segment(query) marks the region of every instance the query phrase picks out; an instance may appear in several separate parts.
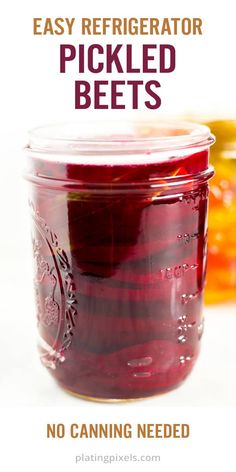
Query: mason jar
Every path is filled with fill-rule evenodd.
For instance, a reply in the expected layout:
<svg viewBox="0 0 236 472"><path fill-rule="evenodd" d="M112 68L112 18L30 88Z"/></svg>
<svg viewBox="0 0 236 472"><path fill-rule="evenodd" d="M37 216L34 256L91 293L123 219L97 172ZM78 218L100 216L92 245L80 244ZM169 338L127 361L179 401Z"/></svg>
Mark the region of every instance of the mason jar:
<svg viewBox="0 0 236 472"><path fill-rule="evenodd" d="M191 372L197 358L203 329L202 308L206 266L208 179L214 174L209 162L209 147L214 140L208 127L189 123L149 123L101 122L97 123L72 123L39 128L30 131L27 150L27 178L30 184L29 206L32 218L33 257L35 264L35 291L39 337L38 344L41 361L60 385L67 391L89 399L109 401L142 398L165 392L180 385Z"/></svg>

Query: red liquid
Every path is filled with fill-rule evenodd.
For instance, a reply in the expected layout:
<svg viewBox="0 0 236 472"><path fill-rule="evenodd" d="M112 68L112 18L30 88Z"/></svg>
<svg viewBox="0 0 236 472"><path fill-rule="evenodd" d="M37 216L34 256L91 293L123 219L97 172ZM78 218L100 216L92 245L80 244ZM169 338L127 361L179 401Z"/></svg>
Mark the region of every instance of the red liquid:
<svg viewBox="0 0 236 472"><path fill-rule="evenodd" d="M208 150L158 164L120 165L107 166L64 164L33 159L32 174L45 178L38 185L34 185L31 204L33 218L35 223L34 252L36 263L36 295L40 336L47 344L40 343L41 359L61 385L70 391L91 397L110 399L123 399L145 397L174 388L183 381L192 369L199 351L199 342L202 332L202 299L205 275L206 257L206 222L208 186L205 181L174 189L165 182L166 176L195 174L208 168ZM146 182L155 177L163 178L164 188L147 187ZM55 179L80 182L82 188L67 188ZM125 191L117 191L117 184L130 184ZM107 184L103 191L93 182ZM54 182L50 181L45 180L53 175Z"/></svg>

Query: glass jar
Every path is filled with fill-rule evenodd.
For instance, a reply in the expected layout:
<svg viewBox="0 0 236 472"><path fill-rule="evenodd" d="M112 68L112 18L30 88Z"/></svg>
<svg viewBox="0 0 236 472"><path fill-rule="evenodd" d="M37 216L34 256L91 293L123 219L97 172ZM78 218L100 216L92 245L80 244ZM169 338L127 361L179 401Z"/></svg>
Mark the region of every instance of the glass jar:
<svg viewBox="0 0 236 472"><path fill-rule="evenodd" d="M31 132L27 151L27 179L31 182L30 203L33 225L33 252L35 263L35 284L39 339L39 348L41 360L61 386L68 391L90 399L105 400L122 400L142 398L172 389L179 385L191 372L199 352L199 342L203 331L202 308L206 261L208 182L214 171L209 165L209 147L214 141L208 127L186 123L94 123L61 125L35 129Z"/></svg>
<svg viewBox="0 0 236 472"><path fill-rule="evenodd" d="M229 300L236 299L236 121L230 120L223 121L213 121L209 123L213 132L216 137L216 143L211 154L211 161L214 165L216 173L211 182L210 189L209 235L208 271L205 298L207 303L215 303Z"/></svg>

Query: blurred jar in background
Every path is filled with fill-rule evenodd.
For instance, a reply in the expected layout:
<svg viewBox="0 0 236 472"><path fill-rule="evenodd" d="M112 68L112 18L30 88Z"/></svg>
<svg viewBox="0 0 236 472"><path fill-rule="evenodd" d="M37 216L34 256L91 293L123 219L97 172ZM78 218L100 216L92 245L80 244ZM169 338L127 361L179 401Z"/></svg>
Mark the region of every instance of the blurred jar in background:
<svg viewBox="0 0 236 472"><path fill-rule="evenodd" d="M209 225L208 248L208 263L207 280L205 296L206 303L216 303L236 299L236 121L231 120L207 122L207 124L216 136L216 142L211 151L211 162L215 168L215 175L211 181L210 190Z"/></svg>

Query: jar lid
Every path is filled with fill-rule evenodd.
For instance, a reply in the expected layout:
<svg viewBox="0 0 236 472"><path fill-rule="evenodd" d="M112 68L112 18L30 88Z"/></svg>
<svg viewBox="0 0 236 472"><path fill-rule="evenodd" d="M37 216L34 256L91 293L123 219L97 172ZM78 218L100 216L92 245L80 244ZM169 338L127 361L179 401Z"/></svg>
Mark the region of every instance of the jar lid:
<svg viewBox="0 0 236 472"><path fill-rule="evenodd" d="M213 143L214 139L210 133L209 127L188 122L142 121L134 121L130 122L122 121L76 122L52 125L36 128L30 131L28 150L39 153L42 159L45 153L48 159L55 159L56 154L56 160L80 162L79 156L87 157L86 161L91 162L101 163L102 156L106 156L106 163L113 163L127 161L127 155L129 163L138 162L144 162L143 155L150 162L157 160L157 157L153 155L159 152L158 157L158 161L166 160L171 158L174 150L181 151L181 155L187 154L189 148L207 147Z"/></svg>

